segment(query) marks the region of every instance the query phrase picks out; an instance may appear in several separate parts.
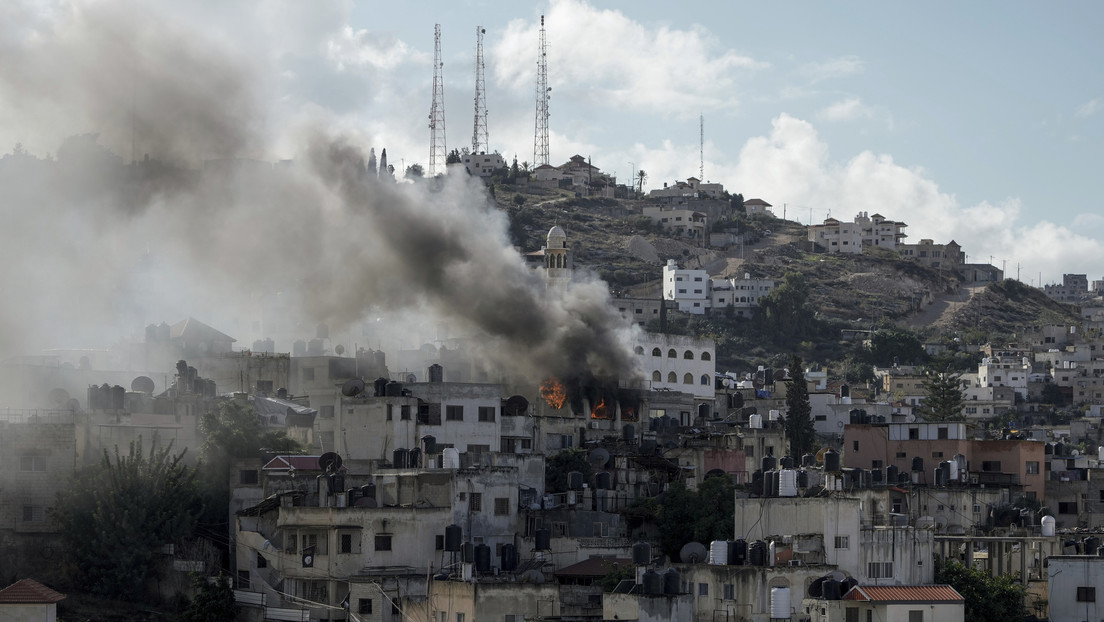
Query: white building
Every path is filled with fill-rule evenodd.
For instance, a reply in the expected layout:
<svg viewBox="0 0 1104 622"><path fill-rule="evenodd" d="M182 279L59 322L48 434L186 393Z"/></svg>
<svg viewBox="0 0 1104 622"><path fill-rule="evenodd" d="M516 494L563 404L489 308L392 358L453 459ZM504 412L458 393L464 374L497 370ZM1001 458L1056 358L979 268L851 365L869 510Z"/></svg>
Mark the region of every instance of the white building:
<svg viewBox="0 0 1104 622"><path fill-rule="evenodd" d="M890 250L896 250L900 241L907 236L902 230L907 226L904 222L891 221L879 214L869 215L865 212L860 212L852 222L844 222L834 218L829 218L819 225L809 225L808 230L808 240L822 246L830 253L842 253L861 254L864 246L884 248Z"/></svg>
<svg viewBox="0 0 1104 622"><path fill-rule="evenodd" d="M488 178L492 175L494 171L506 168L506 163L503 157L498 153L489 153L481 152L477 154L468 154L462 155L462 162L469 174L476 177Z"/></svg>
<svg viewBox="0 0 1104 622"><path fill-rule="evenodd" d="M1048 588L1049 620L1056 622L1067 622L1104 619L1104 558L1094 554L1079 556L1052 556L1048 558Z"/></svg>
<svg viewBox="0 0 1104 622"><path fill-rule="evenodd" d="M642 208L642 214L650 219L654 226L672 235L690 240L704 243L707 226L707 218L705 213L697 210L674 206L654 206Z"/></svg>
<svg viewBox="0 0 1104 622"><path fill-rule="evenodd" d="M762 299L772 291L775 285L774 280L752 278L750 274L745 273L744 277L728 279L710 277L707 271L700 269L679 269L674 259L670 259L663 269L663 299L676 302L678 310L682 312L700 315L710 310L731 309L735 315L743 316L750 315Z"/></svg>
<svg viewBox="0 0 1104 622"><path fill-rule="evenodd" d="M772 279L764 279L752 278L749 273L745 273L743 278L715 279L710 279L711 303L712 309L733 309L733 315L740 316L750 316L754 309L759 306L759 302L773 290L776 282Z"/></svg>
<svg viewBox="0 0 1104 622"><path fill-rule="evenodd" d="M695 399L712 401L715 396L714 386L715 362L715 342L711 339L703 339L669 334L640 332L633 349L638 356L639 366L650 380L653 390L678 391L694 395Z"/></svg>
<svg viewBox="0 0 1104 622"><path fill-rule="evenodd" d="M978 367L977 382L977 387L1011 387L1023 399L1027 400L1027 393L1028 377L1031 372L1031 363L1026 357L1006 356L994 356L983 359Z"/></svg>
<svg viewBox="0 0 1104 622"><path fill-rule="evenodd" d="M700 269L678 269L676 261L672 259L667 262L663 270L663 293L664 299L676 302L679 311L695 314L704 314L710 305L710 296L709 289L710 279L707 271Z"/></svg>

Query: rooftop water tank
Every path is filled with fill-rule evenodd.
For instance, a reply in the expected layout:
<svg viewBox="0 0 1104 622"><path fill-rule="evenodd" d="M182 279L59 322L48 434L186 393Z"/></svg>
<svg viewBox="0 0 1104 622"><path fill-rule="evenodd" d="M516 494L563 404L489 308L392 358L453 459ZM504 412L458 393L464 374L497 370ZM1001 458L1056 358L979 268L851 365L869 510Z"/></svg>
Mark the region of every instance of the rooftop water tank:
<svg viewBox="0 0 1104 622"><path fill-rule="evenodd" d="M784 469L778 472L778 497L797 497L797 471L790 469Z"/></svg>
<svg viewBox="0 0 1104 622"><path fill-rule="evenodd" d="M710 543L709 555L709 559L708 563L712 565L728 565L728 542L723 540L715 540Z"/></svg>
<svg viewBox="0 0 1104 622"><path fill-rule="evenodd" d="M448 469L459 469L460 465L459 450L453 447L448 447L442 450L442 460L443 468Z"/></svg>
<svg viewBox="0 0 1104 622"><path fill-rule="evenodd" d="M1041 518L1041 532L1042 536L1051 537L1055 535L1055 529L1056 521L1053 516L1048 515Z"/></svg>
<svg viewBox="0 0 1104 622"><path fill-rule="evenodd" d="M671 566L663 575L663 593L666 595L675 595L680 593L681 587L681 573L676 569Z"/></svg>
<svg viewBox="0 0 1104 622"><path fill-rule="evenodd" d="M445 551L452 552L458 552L461 550L462 540L462 529L460 525L455 524L451 524L445 527Z"/></svg>
<svg viewBox="0 0 1104 622"><path fill-rule="evenodd" d="M824 468L825 472L838 472L840 469L840 457L838 452L830 448L823 454L824 462Z"/></svg>
<svg viewBox="0 0 1104 622"><path fill-rule="evenodd" d="M771 590L770 602L771 612L771 619L780 619L789 620L791 616L791 596L789 587L773 587Z"/></svg>
<svg viewBox="0 0 1104 622"><path fill-rule="evenodd" d="M643 573L642 581L644 594L653 595L663 594L664 586L662 577L656 572L652 570L648 570Z"/></svg>
<svg viewBox="0 0 1104 622"><path fill-rule="evenodd" d="M650 544L647 542L638 542L633 545L632 552L632 558L634 565L644 566L650 563L651 555Z"/></svg>

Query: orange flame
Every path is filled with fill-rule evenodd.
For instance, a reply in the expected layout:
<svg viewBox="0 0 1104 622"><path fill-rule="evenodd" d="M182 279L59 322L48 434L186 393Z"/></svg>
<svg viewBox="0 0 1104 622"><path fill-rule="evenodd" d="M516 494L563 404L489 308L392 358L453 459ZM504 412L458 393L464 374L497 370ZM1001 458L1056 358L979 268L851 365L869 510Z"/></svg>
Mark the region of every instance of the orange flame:
<svg viewBox="0 0 1104 622"><path fill-rule="evenodd" d="M604 396L597 405L592 409L591 418L600 419L606 419L610 418L609 408L607 405Z"/></svg>
<svg viewBox="0 0 1104 622"><path fill-rule="evenodd" d="M566 390L563 384L555 377L551 377L544 383L540 386L540 396L553 408L558 409L562 408L567 398Z"/></svg>

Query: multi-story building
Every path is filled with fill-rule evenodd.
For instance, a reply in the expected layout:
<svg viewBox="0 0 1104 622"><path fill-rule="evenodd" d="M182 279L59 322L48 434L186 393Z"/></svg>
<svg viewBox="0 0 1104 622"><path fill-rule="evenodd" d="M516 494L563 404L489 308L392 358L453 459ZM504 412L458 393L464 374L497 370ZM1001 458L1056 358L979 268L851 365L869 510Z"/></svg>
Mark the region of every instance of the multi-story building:
<svg viewBox="0 0 1104 622"><path fill-rule="evenodd" d="M773 291L775 284L774 279L754 278L746 272L743 278L711 278L705 269L679 269L675 260L671 259L663 268L663 296L665 300L676 302L678 311L698 315L710 312L725 312L741 316L750 315L763 299Z"/></svg>
<svg viewBox="0 0 1104 622"><path fill-rule="evenodd" d="M936 244L930 239L921 239L918 244L900 244L898 250L904 257L916 260L919 264L934 268L949 270L957 270L965 264L965 255L960 245L953 240L945 244Z"/></svg>
<svg viewBox="0 0 1104 622"><path fill-rule="evenodd" d="M712 403L715 398L714 380L715 372L715 342L711 339L705 339L660 333L642 333L637 336L634 346L640 368L651 381L652 391L679 391L693 395L696 401Z"/></svg>
<svg viewBox="0 0 1104 622"><path fill-rule="evenodd" d="M822 246L829 253L842 253L861 254L864 246L883 248L889 250L896 250L906 234L902 230L907 226L904 222L891 221L879 214L869 215L865 212L860 212L850 224L831 217L826 219L823 224L808 226L808 240Z"/></svg>
<svg viewBox="0 0 1104 622"><path fill-rule="evenodd" d="M1086 274L1063 274L1063 280L1061 284L1047 284L1043 286L1043 290L1046 295L1052 299L1060 302L1077 303L1089 296L1089 284Z"/></svg>
<svg viewBox="0 0 1104 622"><path fill-rule="evenodd" d="M707 223L706 213L694 209L682 207L675 205L662 205L642 208L642 214L650 219L654 226L667 234L686 239L696 244L704 244L706 239Z"/></svg>
<svg viewBox="0 0 1104 622"><path fill-rule="evenodd" d="M503 157L497 152L488 154L484 152L478 153L469 153L461 155L461 161L468 173L474 177L489 178L497 170L502 170L506 168L506 163Z"/></svg>

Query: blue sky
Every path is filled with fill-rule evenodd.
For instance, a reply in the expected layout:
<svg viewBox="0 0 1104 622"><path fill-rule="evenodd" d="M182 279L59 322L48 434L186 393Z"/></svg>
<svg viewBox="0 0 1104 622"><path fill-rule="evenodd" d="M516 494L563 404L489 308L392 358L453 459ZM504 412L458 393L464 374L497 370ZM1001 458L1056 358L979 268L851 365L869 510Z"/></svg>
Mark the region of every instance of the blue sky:
<svg viewBox="0 0 1104 622"><path fill-rule="evenodd" d="M129 4L120 0L103 0L97 4L124 5L133 13L161 11L200 41L231 52L251 68L266 141L245 155L267 159L293 157L299 147L294 127L321 122L363 144L386 147L393 163L427 165L434 23L441 23L448 148L471 145L475 28L484 27L490 147L525 162L533 160L534 80L539 15L547 15L553 164L579 153L624 180L635 167L647 170L651 188L699 173L699 113L705 117L704 176L748 197L761 197L803 223L873 211L908 224L909 239L957 240L973 261L989 261L1028 284L1059 281L1063 272L1087 273L1090 280L1104 278L1104 223L1095 182L1101 168L1104 107L1104 4L1085 2L1049 3L993 1L962 3L682 2L552 0L540 3L423 0L418 3L257 1ZM33 153L51 153L65 133L98 131L106 142L127 145L125 120L45 113L43 106L25 106L0 119L0 146L23 142ZM43 31L64 39L68 17L97 1L17 2L0 9L0 35L7 43L31 41Z"/></svg>

